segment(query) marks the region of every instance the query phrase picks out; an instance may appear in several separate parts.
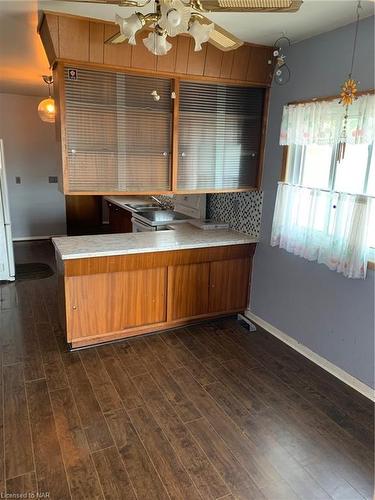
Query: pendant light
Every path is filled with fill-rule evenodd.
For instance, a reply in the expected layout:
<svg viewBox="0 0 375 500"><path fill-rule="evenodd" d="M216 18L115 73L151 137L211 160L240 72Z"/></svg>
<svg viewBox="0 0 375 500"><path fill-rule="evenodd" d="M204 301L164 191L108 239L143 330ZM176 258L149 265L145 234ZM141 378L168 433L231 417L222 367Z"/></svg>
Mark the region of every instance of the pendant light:
<svg viewBox="0 0 375 500"><path fill-rule="evenodd" d="M42 77L44 81L48 86L48 90L49 96L48 98L41 101L38 106L38 113L41 120L45 122L51 123L55 123L55 102L51 95L51 91L50 87L53 82L53 77L48 75L43 75Z"/></svg>

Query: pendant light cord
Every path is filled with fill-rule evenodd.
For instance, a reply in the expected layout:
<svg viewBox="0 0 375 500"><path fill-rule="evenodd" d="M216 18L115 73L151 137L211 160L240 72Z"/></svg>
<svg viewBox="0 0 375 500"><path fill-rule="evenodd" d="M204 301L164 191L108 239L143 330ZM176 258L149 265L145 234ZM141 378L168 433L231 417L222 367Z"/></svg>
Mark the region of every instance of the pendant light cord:
<svg viewBox="0 0 375 500"><path fill-rule="evenodd" d="M349 74L349 78L353 77L352 76L353 69L355 57L357 41L358 31L360 15L360 11L362 7L361 5L361 1L358 1L357 10L357 15L355 33L354 42L352 55L350 72Z"/></svg>

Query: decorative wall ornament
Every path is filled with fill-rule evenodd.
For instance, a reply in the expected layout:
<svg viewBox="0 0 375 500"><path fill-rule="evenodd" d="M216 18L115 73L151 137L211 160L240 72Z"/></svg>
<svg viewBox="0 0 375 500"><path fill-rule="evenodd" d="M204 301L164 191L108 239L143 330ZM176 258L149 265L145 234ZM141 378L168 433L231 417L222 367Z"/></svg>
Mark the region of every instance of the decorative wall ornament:
<svg viewBox="0 0 375 500"><path fill-rule="evenodd" d="M337 160L338 162L342 161L345 155L345 151L347 139L347 132L348 110L349 106L357 99L357 86L359 82L352 78L353 69L356 51L357 40L361 6L361 1L358 1L356 9L356 20L355 31L352 55L351 65L347 80L343 84L341 88L340 98L339 103L345 105L345 113L341 139L339 145L337 152Z"/></svg>
<svg viewBox="0 0 375 500"><path fill-rule="evenodd" d="M286 62L286 56L284 53L285 45L290 48L290 39L284 34L276 40L273 47L274 47L273 55L275 59L274 68L274 80L277 85L283 85L289 82L291 74L290 69Z"/></svg>

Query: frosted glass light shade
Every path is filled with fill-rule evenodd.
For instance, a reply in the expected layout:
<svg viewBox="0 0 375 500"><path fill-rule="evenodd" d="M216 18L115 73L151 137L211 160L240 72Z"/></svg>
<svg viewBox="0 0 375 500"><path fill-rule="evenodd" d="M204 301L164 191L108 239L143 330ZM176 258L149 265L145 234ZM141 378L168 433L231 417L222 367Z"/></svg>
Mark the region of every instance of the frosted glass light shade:
<svg viewBox="0 0 375 500"><path fill-rule="evenodd" d="M50 123L54 123L55 121L55 102L53 98L49 97L49 98L43 100L39 103L38 108L38 112L39 116L42 121Z"/></svg>
<svg viewBox="0 0 375 500"><path fill-rule="evenodd" d="M116 23L119 25L121 34L128 39L129 44L136 45L136 41L135 36L138 31L144 26L143 17L139 14L135 13L127 18L123 18L116 13Z"/></svg>
<svg viewBox="0 0 375 500"><path fill-rule="evenodd" d="M166 38L166 34L164 35L160 35L152 31L147 38L143 39L144 44L149 51L155 55L164 55L172 48L172 44L169 43Z"/></svg>
<svg viewBox="0 0 375 500"><path fill-rule="evenodd" d="M194 38L195 42L195 46L194 50L199 51L202 49L201 44L208 41L211 33L214 29L214 24L202 24L195 20L191 25L189 29L190 35Z"/></svg>
<svg viewBox="0 0 375 500"><path fill-rule="evenodd" d="M179 0L170 0L161 3L161 16L158 23L161 28L166 30L169 36L175 36L188 30L188 25L190 18L192 10L191 8L187 7Z"/></svg>

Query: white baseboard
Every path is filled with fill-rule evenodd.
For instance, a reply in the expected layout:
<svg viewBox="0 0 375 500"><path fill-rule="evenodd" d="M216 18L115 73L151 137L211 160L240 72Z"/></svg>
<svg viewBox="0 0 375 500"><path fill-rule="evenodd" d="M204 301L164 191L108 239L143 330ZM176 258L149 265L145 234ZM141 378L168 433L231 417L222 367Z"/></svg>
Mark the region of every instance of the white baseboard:
<svg viewBox="0 0 375 500"><path fill-rule="evenodd" d="M25 241L44 240L49 239L56 237L66 236L66 234L62 235L57 235L39 236L34 236L22 237L18 237L12 238L13 243L14 242Z"/></svg>
<svg viewBox="0 0 375 500"><path fill-rule="evenodd" d="M311 350L307 347L261 318L247 309L244 314L249 319L257 324L272 335L276 337L301 354L322 368L371 400L375 402L375 390L364 383Z"/></svg>

